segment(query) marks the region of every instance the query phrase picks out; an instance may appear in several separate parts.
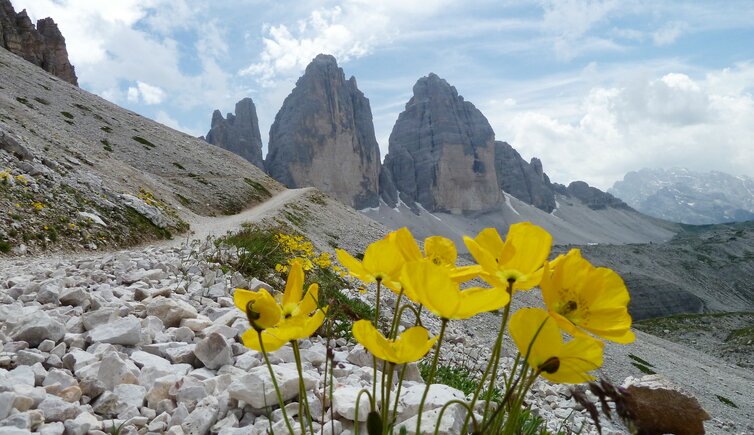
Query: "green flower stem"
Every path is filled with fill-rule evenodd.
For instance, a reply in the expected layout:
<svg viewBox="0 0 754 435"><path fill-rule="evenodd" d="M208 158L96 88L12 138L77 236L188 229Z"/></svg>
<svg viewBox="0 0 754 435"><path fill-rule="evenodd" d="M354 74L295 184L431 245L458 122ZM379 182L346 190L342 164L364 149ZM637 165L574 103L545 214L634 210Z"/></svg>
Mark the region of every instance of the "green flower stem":
<svg viewBox="0 0 754 435"><path fill-rule="evenodd" d="M489 388L486 395L484 411L482 416L486 417L488 412L496 381L497 381L497 373L499 366L500 357L502 352L502 345L504 334L510 311L511 301L505 307L501 322L500 330L495 344L494 361L492 364L492 373L489 382ZM507 289L509 296L512 296L512 289L513 283L510 282Z"/></svg>
<svg viewBox="0 0 754 435"><path fill-rule="evenodd" d="M374 404L374 398L370 394L368 390L362 389L357 395L355 406L354 425L355 435L359 435L360 424L358 418L359 413L361 396L364 394L366 394L371 403Z"/></svg>
<svg viewBox="0 0 754 435"><path fill-rule="evenodd" d="M300 351L297 340L292 340L291 342L293 349L299 380L299 419L302 429L302 433L306 433L306 428L305 423L308 423L311 435L314 435L314 431L311 418L309 405L304 382Z"/></svg>
<svg viewBox="0 0 754 435"><path fill-rule="evenodd" d="M401 369L398 380L398 383L396 391L396 395L394 405L392 411L391 422L394 422L396 420L398 404L399 402L400 394L407 366L407 364L404 364Z"/></svg>
<svg viewBox="0 0 754 435"><path fill-rule="evenodd" d="M264 344L262 338L262 330L257 330L261 351L270 374L280 407L282 412L283 418L290 433L294 433L293 429L288 419L287 413L285 407L276 378L275 374L273 370L266 351L265 352Z"/></svg>
<svg viewBox="0 0 754 435"><path fill-rule="evenodd" d="M421 421L424 404L434 377L438 361L442 343L448 321L448 319L442 318L441 328L432 363L428 377L426 387L421 400L418 411L416 434L421 434Z"/></svg>
<svg viewBox="0 0 754 435"><path fill-rule="evenodd" d="M505 330L510 311L510 301L506 306L501 320L501 324L490 359L480 380L472 398L470 405L471 409L473 410L485 383L491 371L490 383L490 387L486 397L484 414L485 420L487 414L490 401L493 394L494 385L496 378ZM467 429L470 419L470 415L467 415L464 424L464 429ZM512 283L509 283L507 290L510 297L512 291Z"/></svg>
<svg viewBox="0 0 754 435"><path fill-rule="evenodd" d="M371 400L371 410L374 411L376 410L376 403L375 405L377 390L377 359L373 354L373 380ZM374 325L379 331L379 321L380 317L379 315L380 307L381 279L378 278L376 281L377 286L376 297L375 313L374 320Z"/></svg>
<svg viewBox="0 0 754 435"><path fill-rule="evenodd" d="M391 328L389 332L388 339L395 339L397 335L397 327L399 323L402 312L400 309L400 304L403 294L403 290L402 288L398 295L396 303L393 314L393 320L392 318Z"/></svg>
<svg viewBox="0 0 754 435"><path fill-rule="evenodd" d="M390 402L390 393L395 365L395 364L391 362L387 364L388 371L387 378L387 385L383 389L385 392L385 397L383 398L381 411L382 417L383 427L386 432L388 425L388 418L390 409L388 405ZM384 386L384 380L383 383Z"/></svg>

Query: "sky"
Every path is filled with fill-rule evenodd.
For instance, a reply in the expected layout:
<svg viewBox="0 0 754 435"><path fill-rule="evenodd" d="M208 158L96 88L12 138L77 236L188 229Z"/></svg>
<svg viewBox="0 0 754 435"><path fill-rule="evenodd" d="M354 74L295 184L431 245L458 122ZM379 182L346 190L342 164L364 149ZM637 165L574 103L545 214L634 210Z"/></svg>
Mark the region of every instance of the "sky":
<svg viewBox="0 0 754 435"><path fill-rule="evenodd" d="M684 167L701 171L716 170L754 177L754 3L749 0L475 0L341 0L337 1L189 0L11 0L17 10L26 8L32 20L52 16L65 36L71 62L75 65L81 87L128 109L195 136L207 134L213 109L232 113L236 101L248 96L255 101L265 150L272 120L308 63L319 53L334 54L347 77L355 76L360 90L369 98L382 157L388 152L388 138L396 119L411 96L414 82L432 71L445 79L487 116L499 140L508 141L524 158L539 157L552 181L566 184L579 179L606 190L627 172L644 168Z"/></svg>

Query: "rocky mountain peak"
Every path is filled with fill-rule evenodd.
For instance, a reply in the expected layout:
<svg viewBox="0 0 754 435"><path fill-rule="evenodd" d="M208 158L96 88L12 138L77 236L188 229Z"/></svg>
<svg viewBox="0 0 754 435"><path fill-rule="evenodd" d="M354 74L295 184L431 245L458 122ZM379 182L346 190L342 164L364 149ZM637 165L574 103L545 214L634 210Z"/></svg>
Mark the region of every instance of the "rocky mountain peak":
<svg viewBox="0 0 754 435"><path fill-rule="evenodd" d="M556 208L555 194L548 176L544 173L541 161L534 156L528 164L513 147L506 142L495 141L495 165L500 189L523 201L549 213Z"/></svg>
<svg viewBox="0 0 754 435"><path fill-rule="evenodd" d="M0 0L0 46L68 82L78 87L77 77L74 69L69 60L65 40L57 25L52 18L45 18L38 21L35 27L25 10L17 13L9 0Z"/></svg>
<svg viewBox="0 0 754 435"><path fill-rule="evenodd" d="M579 199L590 208L594 210L598 210L605 209L609 207L616 208L631 209L631 207L621 200L610 194L590 185L583 181L575 181L570 183L567 187L561 184L553 184L554 190L558 193Z"/></svg>
<svg viewBox="0 0 754 435"><path fill-rule="evenodd" d="M380 167L379 149L375 136L369 101L358 88L354 77L346 80L344 73L332 55L319 54L308 66L291 93L285 100L270 130L269 151L265 163L268 172L271 176L289 187L314 186L332 195L344 203L358 209L378 206L378 182Z"/></svg>
<svg viewBox="0 0 754 435"><path fill-rule="evenodd" d="M235 114L228 113L225 119L218 109L213 112L211 128L206 137L206 141L241 156L258 167L264 170L264 162L262 156L262 144L256 108L251 98L244 98L235 104Z"/></svg>
<svg viewBox="0 0 754 435"><path fill-rule="evenodd" d="M495 169L494 133L486 118L474 105L464 100L453 86L435 74L431 73L417 81L413 88L413 95L398 118L389 139L389 151L384 163L383 178L392 178L393 183L382 183L382 197L389 204L394 204L398 194L403 202L416 210L417 204L430 211L442 211L456 213L485 211L497 206L502 200Z"/></svg>

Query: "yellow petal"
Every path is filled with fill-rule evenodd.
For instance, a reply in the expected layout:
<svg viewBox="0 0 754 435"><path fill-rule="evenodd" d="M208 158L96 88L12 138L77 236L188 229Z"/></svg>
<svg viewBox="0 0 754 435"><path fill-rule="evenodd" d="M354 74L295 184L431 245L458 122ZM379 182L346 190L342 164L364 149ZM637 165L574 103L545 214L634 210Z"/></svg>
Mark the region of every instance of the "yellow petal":
<svg viewBox="0 0 754 435"><path fill-rule="evenodd" d="M434 345L439 337L429 338L429 332L423 327L419 326L415 326L404 331L395 341L394 346L397 359L396 363L401 364L418 361L425 356Z"/></svg>
<svg viewBox="0 0 754 435"><path fill-rule="evenodd" d="M478 264L480 265L484 272L487 272L493 278L499 269L496 259L493 253L492 253L486 249L475 240L464 235L464 242L470 253ZM492 285L499 284L497 282Z"/></svg>
<svg viewBox="0 0 754 435"><path fill-rule="evenodd" d="M461 297L458 284L451 279L449 270L442 266L438 266L426 261L407 263L403 270L405 293L415 295L420 303L430 311L442 318L449 319L454 318L461 302Z"/></svg>
<svg viewBox="0 0 754 435"><path fill-rule="evenodd" d="M299 305L299 314L307 316L313 312L318 306L318 298L319 284L313 282L309 287Z"/></svg>
<svg viewBox="0 0 754 435"><path fill-rule="evenodd" d="M525 357L531 368L536 368L553 356L559 354L563 346L562 337L555 323L544 310L537 308L521 308L511 316L509 323L509 332L521 355Z"/></svg>
<svg viewBox="0 0 754 435"><path fill-rule="evenodd" d="M500 287L492 288L482 288L477 287L464 290L460 292L461 296L460 307L454 319L466 319L483 312L493 311L503 307L509 303L510 297L505 289Z"/></svg>
<svg viewBox="0 0 754 435"><path fill-rule="evenodd" d="M596 379L587 373L599 368L603 362L603 348L604 344L600 341L588 336L579 336L564 345L562 352L558 355L559 363L559 369L554 373L550 373L542 372L541 375L552 382L559 383L568 383L572 384L590 381Z"/></svg>
<svg viewBox="0 0 754 435"><path fill-rule="evenodd" d="M421 252L413 236L407 228L404 227L388 234L387 238L393 242L398 248L405 262L421 260L422 256Z"/></svg>
<svg viewBox="0 0 754 435"><path fill-rule="evenodd" d="M481 248L493 254L494 258L498 258L497 256L503 252L504 248L504 244L498 232L495 228L487 228L479 232L474 240Z"/></svg>
<svg viewBox="0 0 754 435"><path fill-rule="evenodd" d="M451 278L456 282L464 282L472 279L477 277L481 274L482 270L481 266L477 265L470 265L468 266L463 266L451 268L450 272Z"/></svg>
<svg viewBox="0 0 754 435"><path fill-rule="evenodd" d="M340 263L348 270L350 274L365 282L374 282L374 278L370 276L368 272L364 268L361 262L352 256L344 250L340 249L336 249L336 255Z"/></svg>
<svg viewBox="0 0 754 435"><path fill-rule="evenodd" d="M265 352L274 352L284 345L289 340L282 339L274 334L271 334L267 331L262 331L262 338ZM247 347L257 351L263 351L259 341L259 334L254 329L248 329L242 336L242 342Z"/></svg>
<svg viewBox="0 0 754 435"><path fill-rule="evenodd" d="M540 227L527 222L521 222L510 226L505 244L515 246L515 255L508 259L501 260L501 268L514 269L526 275L530 274L541 268L544 262L549 255L552 243L552 237L547 231Z"/></svg>
<svg viewBox="0 0 754 435"><path fill-rule="evenodd" d="M377 279L381 279L386 286L390 281L397 281L404 261L401 252L395 244L385 238L369 245L365 251L363 265L366 270Z"/></svg>
<svg viewBox="0 0 754 435"><path fill-rule="evenodd" d="M352 333L355 339L371 353L378 358L387 361L395 362L397 358L389 342L373 325L369 320L359 320L352 325Z"/></svg>
<svg viewBox="0 0 754 435"><path fill-rule="evenodd" d="M256 299L257 297L256 292L244 289L236 288L233 295L234 299L234 303L238 309L239 309L246 314L248 303Z"/></svg>
<svg viewBox="0 0 754 435"><path fill-rule="evenodd" d="M435 264L440 265L445 265L454 266L457 258L457 251L453 241L444 237L438 236L432 236L425 239L424 250L427 258Z"/></svg>
<svg viewBox="0 0 754 435"><path fill-rule="evenodd" d="M282 304L284 307L290 304L297 304L301 301L303 289L304 275L300 259L295 259L291 264L290 272L289 272L284 293L282 299Z"/></svg>

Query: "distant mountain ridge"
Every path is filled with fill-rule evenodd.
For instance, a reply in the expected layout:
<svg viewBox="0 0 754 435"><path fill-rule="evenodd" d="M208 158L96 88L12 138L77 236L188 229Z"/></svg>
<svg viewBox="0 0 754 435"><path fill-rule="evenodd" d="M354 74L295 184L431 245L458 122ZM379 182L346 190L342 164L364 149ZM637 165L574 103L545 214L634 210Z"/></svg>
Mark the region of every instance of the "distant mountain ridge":
<svg viewBox="0 0 754 435"><path fill-rule="evenodd" d="M486 117L470 102L465 100L452 85L434 73L420 78L413 87L413 94L398 117L390 136L388 151L383 163L375 136L369 101L357 87L355 77L348 80L332 55L318 55L308 66L279 111L270 130L269 152L264 160L264 168L270 176L290 188L313 186L390 227L409 226L420 238L433 232L460 240L461 234L471 234L486 226L494 226L505 232L511 223L528 219L553 230L559 243L621 243L665 240L673 235L672 229L635 211L621 200L582 181L574 181L567 186L551 182L538 158L527 161L508 143L495 140L495 134ZM237 113L225 119L215 110L208 140L241 155L261 152L254 139L260 134L258 126L250 116L240 117ZM213 140L218 132L231 140L224 144ZM449 225L434 225L439 216L448 216ZM250 138L226 133L231 126L236 133L245 132ZM249 98L238 103L254 106Z"/></svg>
<svg viewBox="0 0 754 435"><path fill-rule="evenodd" d="M618 181L608 191L643 213L659 218L687 224L710 224L754 220L754 179L744 176L735 176L718 171L702 172L693 171L683 168L659 169L645 169L627 173L622 181Z"/></svg>

